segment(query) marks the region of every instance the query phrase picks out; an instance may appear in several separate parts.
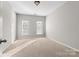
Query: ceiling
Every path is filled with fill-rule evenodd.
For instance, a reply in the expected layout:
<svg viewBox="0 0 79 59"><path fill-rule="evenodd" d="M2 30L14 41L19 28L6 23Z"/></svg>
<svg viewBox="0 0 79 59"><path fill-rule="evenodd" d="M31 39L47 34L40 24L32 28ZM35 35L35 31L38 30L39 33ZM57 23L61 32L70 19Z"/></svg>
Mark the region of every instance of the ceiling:
<svg viewBox="0 0 79 59"><path fill-rule="evenodd" d="M34 3L34 1L9 1L9 2L13 8L13 10L17 13L24 14L33 15L46 16L52 12L57 8L66 2L64 1L40 1L40 3L37 7Z"/></svg>

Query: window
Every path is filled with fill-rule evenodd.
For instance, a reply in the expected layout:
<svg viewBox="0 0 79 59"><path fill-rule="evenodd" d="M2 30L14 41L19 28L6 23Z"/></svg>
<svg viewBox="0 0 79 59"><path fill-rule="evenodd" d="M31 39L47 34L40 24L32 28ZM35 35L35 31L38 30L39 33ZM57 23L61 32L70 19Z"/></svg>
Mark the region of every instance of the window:
<svg viewBox="0 0 79 59"><path fill-rule="evenodd" d="M22 35L28 35L29 33L29 21L25 20L22 20Z"/></svg>
<svg viewBox="0 0 79 59"><path fill-rule="evenodd" d="M43 22L41 21L37 21L36 23L36 27L37 29L36 34L43 34Z"/></svg>

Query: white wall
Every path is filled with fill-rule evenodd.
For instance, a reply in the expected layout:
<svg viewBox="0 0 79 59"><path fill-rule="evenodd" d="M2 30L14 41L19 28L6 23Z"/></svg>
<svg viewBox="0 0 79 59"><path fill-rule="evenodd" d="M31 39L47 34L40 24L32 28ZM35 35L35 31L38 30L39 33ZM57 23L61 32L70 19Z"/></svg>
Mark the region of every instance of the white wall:
<svg viewBox="0 0 79 59"><path fill-rule="evenodd" d="M16 20L17 24L17 26L16 37L17 39L26 38L31 37L29 38L41 37L45 37L46 31L45 27L47 26L45 25L46 17L44 16L37 16L29 15L21 14L17 14L16 18L17 22ZM22 20L28 20L30 23L29 27L30 25L29 31L29 35L22 35ZM37 36L36 31L37 31L36 24L37 21L42 21L43 23L43 34L38 34Z"/></svg>
<svg viewBox="0 0 79 59"><path fill-rule="evenodd" d="M16 14L13 10L12 14L11 18L12 16L11 23L11 41L13 44L16 38Z"/></svg>
<svg viewBox="0 0 79 59"><path fill-rule="evenodd" d="M14 40L13 35L14 37L13 33L14 34L12 31L14 30L10 29L14 26L11 24L15 24L11 21L16 19L14 18L15 16L15 14L10 5L8 2L0 2L1 7L0 8L0 16L4 17L3 18L3 39L6 39L8 41L6 43L2 44L0 44L0 51L4 51L9 44L11 44L12 40L13 38Z"/></svg>
<svg viewBox="0 0 79 59"><path fill-rule="evenodd" d="M2 28L3 24L3 19L1 15L0 18L0 40L2 38L3 34L3 26Z"/></svg>
<svg viewBox="0 0 79 59"><path fill-rule="evenodd" d="M56 38L54 39L63 43L71 46L71 47L79 49L79 2L77 1L78 2L73 1L75 2L68 2L63 5L60 7L56 9L56 10L46 17L46 27L47 37L51 39Z"/></svg>

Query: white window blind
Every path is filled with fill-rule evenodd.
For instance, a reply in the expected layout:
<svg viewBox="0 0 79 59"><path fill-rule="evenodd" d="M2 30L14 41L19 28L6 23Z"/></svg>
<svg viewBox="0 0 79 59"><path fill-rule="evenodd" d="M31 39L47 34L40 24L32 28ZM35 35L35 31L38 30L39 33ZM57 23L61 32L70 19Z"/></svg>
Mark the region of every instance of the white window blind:
<svg viewBox="0 0 79 59"><path fill-rule="evenodd" d="M36 34L43 34L43 22L41 21L37 21L36 23L36 27L37 29Z"/></svg>
<svg viewBox="0 0 79 59"><path fill-rule="evenodd" d="M27 20L22 20L22 35L29 35L29 21Z"/></svg>

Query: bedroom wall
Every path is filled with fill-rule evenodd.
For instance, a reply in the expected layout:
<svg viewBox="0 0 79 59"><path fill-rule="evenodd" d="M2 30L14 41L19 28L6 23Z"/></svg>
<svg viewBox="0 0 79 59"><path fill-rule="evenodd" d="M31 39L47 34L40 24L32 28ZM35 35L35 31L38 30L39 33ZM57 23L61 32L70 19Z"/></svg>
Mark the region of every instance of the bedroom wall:
<svg viewBox="0 0 79 59"><path fill-rule="evenodd" d="M39 16L29 15L21 14L17 14L16 18L17 22L16 20L17 24L16 31L16 37L17 39L26 38L30 38L41 37L45 37L46 33L46 31L45 27L46 27L45 23L46 17L44 16ZM25 20L29 21L30 25L29 24L30 28L29 26L29 32L28 30L29 34L27 35L22 35L22 21ZM36 22L38 21L42 21L43 23L43 34L36 34L37 29L36 26Z"/></svg>
<svg viewBox="0 0 79 59"><path fill-rule="evenodd" d="M46 17L46 33L48 34L46 34L48 38L53 39L53 38L58 41L68 45L74 48L79 49L79 2L78 1L74 2L76 1L73 2L72 0L71 2L67 2L58 8L53 12Z"/></svg>
<svg viewBox="0 0 79 59"><path fill-rule="evenodd" d="M3 28L3 33L2 37L3 35L2 39L6 39L8 41L6 43L0 44L0 51L2 52L10 45L8 44L12 44L11 43L14 38L13 37L14 35L12 31L12 24L13 24L12 20L15 20L14 16L15 18L15 14L13 10L12 9L12 8L9 3L5 1L6 2L1 1L3 2L0 2L0 16L2 17L3 21L2 30Z"/></svg>

